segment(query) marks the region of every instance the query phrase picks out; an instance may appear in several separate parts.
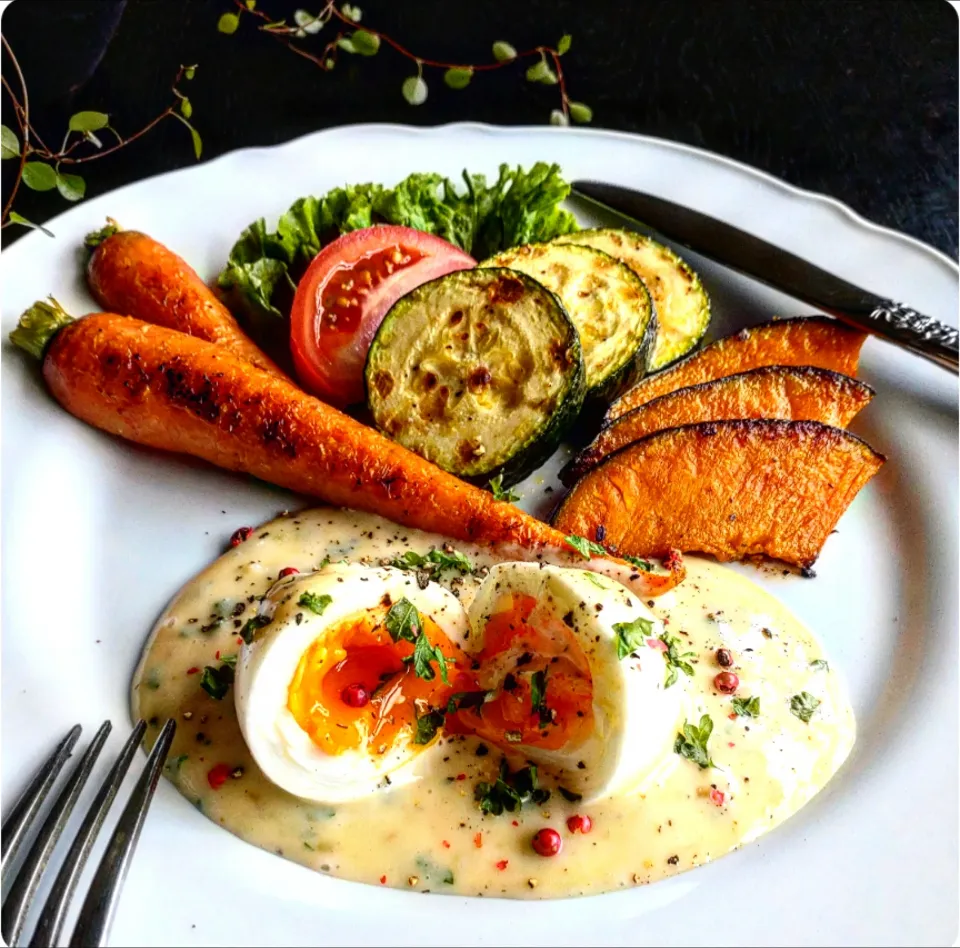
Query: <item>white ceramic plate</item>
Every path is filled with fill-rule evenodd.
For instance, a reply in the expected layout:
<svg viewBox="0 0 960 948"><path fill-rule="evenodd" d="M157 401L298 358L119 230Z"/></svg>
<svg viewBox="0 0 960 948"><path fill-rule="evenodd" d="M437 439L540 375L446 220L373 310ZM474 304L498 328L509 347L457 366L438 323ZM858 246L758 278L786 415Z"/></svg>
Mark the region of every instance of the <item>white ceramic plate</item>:
<svg viewBox="0 0 960 948"><path fill-rule="evenodd" d="M864 349L862 374L879 395L853 428L891 459L843 518L810 580L743 569L789 603L827 642L829 653L849 681L861 731L856 750L834 783L784 827L728 858L655 886L586 899L533 903L427 896L377 889L323 877L247 845L214 826L163 782L128 879L113 935L113 944L749 944L948 944L956 936L958 915L957 546L957 391L955 378L874 339ZM500 162L558 161L566 173L634 186L705 211L794 251L847 279L956 324L958 270L947 258L918 242L870 224L838 204L714 155L653 139L570 129L502 129L457 125L429 130L363 125L324 132L276 148L241 151L195 168L146 180L77 206L50 224L56 239L31 234L3 254L3 509L2 788L5 808L55 736L77 720L91 730L105 717L126 732L128 682L148 629L176 588L219 553L234 527L267 519L297 500L262 484L121 443L72 419L46 396L35 368L5 341L19 312L51 291L74 313L92 308L78 266L78 243L108 214L165 242L212 280L241 228L261 214L271 221L298 196L365 179L390 184L413 170L494 172ZM688 254L715 300L715 332L808 308ZM528 504L535 507L543 484L528 482Z"/></svg>

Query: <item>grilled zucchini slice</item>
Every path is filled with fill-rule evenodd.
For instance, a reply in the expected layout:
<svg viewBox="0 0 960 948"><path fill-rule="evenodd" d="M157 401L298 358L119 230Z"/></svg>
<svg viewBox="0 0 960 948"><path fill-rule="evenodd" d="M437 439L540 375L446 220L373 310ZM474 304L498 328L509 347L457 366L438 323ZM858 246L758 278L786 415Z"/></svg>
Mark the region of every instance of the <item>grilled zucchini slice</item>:
<svg viewBox="0 0 960 948"><path fill-rule="evenodd" d="M674 361L693 349L705 334L710 320L710 302L697 274L672 250L641 234L619 229L594 229L581 231L556 238L554 243L574 243L604 251L622 262L643 279L653 299L658 321L656 342L649 371L654 371Z"/></svg>
<svg viewBox="0 0 960 948"><path fill-rule="evenodd" d="M482 486L501 473L504 487L519 481L547 459L580 411L585 393L584 361L577 330L557 297L529 276L506 268L462 270L423 284L397 301L384 318L369 350L365 373L368 406L378 428L397 442L448 471Z"/></svg>
<svg viewBox="0 0 960 948"><path fill-rule="evenodd" d="M610 400L637 381L646 373L655 340L656 318L649 291L633 271L603 251L574 244L542 243L524 245L498 254L481 263L480 267L501 266L524 272L558 295L579 333L584 356L588 399Z"/></svg>

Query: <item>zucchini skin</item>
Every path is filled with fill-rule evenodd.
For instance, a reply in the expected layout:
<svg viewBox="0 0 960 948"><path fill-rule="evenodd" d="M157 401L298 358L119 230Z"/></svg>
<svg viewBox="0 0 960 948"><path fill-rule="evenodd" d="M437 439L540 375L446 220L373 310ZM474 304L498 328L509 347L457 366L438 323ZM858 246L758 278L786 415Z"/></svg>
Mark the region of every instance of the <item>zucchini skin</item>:
<svg viewBox="0 0 960 948"><path fill-rule="evenodd" d="M527 274L507 268L478 268L473 270L458 271L425 283L399 299L387 313L368 351L364 376L367 406L378 429L387 437L393 437L381 422L375 377L382 350L391 343L389 338L397 321L419 306L445 282L455 285L466 280L496 281L505 278L522 283L526 293L536 293L549 300L555 315L566 331L565 342L569 366L566 372L567 383L557 404L544 422L529 439L514 448L506 459L480 471L468 472L467 465L441 464L434 457L429 460L468 483L483 487L500 474L503 488L516 484L542 465L554 452L576 421L582 408L586 391L586 378L582 346L575 326L559 297ZM407 439L399 443L424 457L423 447Z"/></svg>
<svg viewBox="0 0 960 948"><path fill-rule="evenodd" d="M589 258L613 270L639 301L636 305L647 314L643 332L632 350L621 363L599 380L591 382L589 378L590 352L581 335L588 375L586 401L590 414L595 413L598 406L610 402L641 379L648 370L656 342L657 330L657 315L649 289L637 274L614 256L600 249L576 243L575 234L563 241L557 240L544 244L530 244L505 251L480 263L479 267L484 268L517 264L519 269L538 280L538 275L531 272L537 262L556 248L565 247L582 252L584 258ZM579 332L578 318L562 292L558 293ZM529 260L529 270L521 265Z"/></svg>

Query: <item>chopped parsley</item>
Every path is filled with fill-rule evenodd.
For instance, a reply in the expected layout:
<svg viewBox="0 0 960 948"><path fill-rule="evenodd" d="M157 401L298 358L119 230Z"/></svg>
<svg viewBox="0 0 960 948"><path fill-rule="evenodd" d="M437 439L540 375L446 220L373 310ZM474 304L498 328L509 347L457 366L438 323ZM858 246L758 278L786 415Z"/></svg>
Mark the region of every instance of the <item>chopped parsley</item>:
<svg viewBox="0 0 960 948"><path fill-rule="evenodd" d="M583 799L583 795L572 791L562 786L558 786L558 791L563 798L569 802L575 803L579 802Z"/></svg>
<svg viewBox="0 0 960 948"><path fill-rule="evenodd" d="M791 697L790 704L790 709L793 714L805 723L809 723L813 714L820 705L822 701L805 691L803 691Z"/></svg>
<svg viewBox="0 0 960 948"><path fill-rule="evenodd" d="M546 703L548 669L545 668L532 674L530 678L531 692L532 713L538 715L540 727L544 727L552 723L551 713Z"/></svg>
<svg viewBox="0 0 960 948"><path fill-rule="evenodd" d="M178 773L184 762L189 759L187 755L180 755L176 757L168 759L165 765L169 771Z"/></svg>
<svg viewBox="0 0 960 948"><path fill-rule="evenodd" d="M713 723L709 715L702 715L698 727L685 720L681 734L678 733L674 746L674 752L695 763L702 769L714 766L707 748L708 741L713 729Z"/></svg>
<svg viewBox="0 0 960 948"><path fill-rule="evenodd" d="M268 625L272 620L267 615L257 614L249 619L244 625L239 633L245 643L249 645L253 640L256 631Z"/></svg>
<svg viewBox="0 0 960 948"><path fill-rule="evenodd" d="M592 555L608 556L608 551L601 544L591 541L584 537L576 535L570 535L565 537L565 542L572 548L581 554L584 559L590 559Z"/></svg>
<svg viewBox="0 0 960 948"><path fill-rule="evenodd" d="M758 696L746 698L734 697L732 701L733 710L737 716L755 718L759 717L760 711L760 700Z"/></svg>
<svg viewBox="0 0 960 948"><path fill-rule="evenodd" d="M216 700L223 700L234 680L234 670L232 665L224 664L217 668L206 666L203 671L200 681L200 687Z"/></svg>
<svg viewBox="0 0 960 948"><path fill-rule="evenodd" d="M534 764L514 772L510 771L505 758L501 758L499 775L495 783L479 782L475 788L475 798L482 813L499 816L505 811L513 812L529 801L539 805L546 802L550 796L549 791L539 787L537 768Z"/></svg>
<svg viewBox="0 0 960 948"><path fill-rule="evenodd" d="M418 610L405 596L392 606L386 616L385 625L394 643L403 640L414 643L422 630L422 622Z"/></svg>
<svg viewBox="0 0 960 948"><path fill-rule="evenodd" d="M490 490L495 500L509 503L513 503L520 499L520 496L508 488L506 489L502 488L503 477L502 473L490 480L489 485Z"/></svg>
<svg viewBox="0 0 960 948"><path fill-rule="evenodd" d="M687 660L695 655L693 651L680 652L681 641L676 637L665 632L658 638L667 646L663 654L667 667L664 687L669 688L678 680L678 669L688 676L693 676L695 670Z"/></svg>
<svg viewBox="0 0 960 948"><path fill-rule="evenodd" d="M635 557L629 556L625 556L624 559L628 562L640 569L647 572L651 572L654 570L654 566L650 561Z"/></svg>
<svg viewBox="0 0 960 948"><path fill-rule="evenodd" d="M478 710L483 704L488 694L486 691L478 691L474 692L457 692L451 695L446 706L446 714L452 714L463 709L471 709Z"/></svg>
<svg viewBox="0 0 960 948"><path fill-rule="evenodd" d="M225 665L235 668L237 662L238 656L235 654L231 655L221 657L221 662Z"/></svg>
<svg viewBox="0 0 960 948"><path fill-rule="evenodd" d="M413 663L415 674L420 678L426 681L434 680L436 674L430 663L435 661L444 685L449 685L448 664L454 664L455 660L444 655L439 647L430 643L425 633L421 631L415 641L413 654L404 658L403 662L407 664Z"/></svg>
<svg viewBox="0 0 960 948"><path fill-rule="evenodd" d="M826 660L822 659L817 659L810 662L810 667L817 670L829 671L829 664Z"/></svg>
<svg viewBox="0 0 960 948"><path fill-rule="evenodd" d="M333 600L329 594L319 595L309 592L303 592L298 600L298 605L308 609L319 616L323 614L327 607L331 604Z"/></svg>
<svg viewBox="0 0 960 948"><path fill-rule="evenodd" d="M615 623L612 628L616 636L617 653L618 659L622 660L631 655L644 644L653 631L653 622L643 617L639 617L631 622L625 623Z"/></svg>
<svg viewBox="0 0 960 948"><path fill-rule="evenodd" d="M452 569L465 574L470 574L474 572L473 564L467 556L451 547L448 551L435 549L423 555L410 550L393 559L390 564L395 568L407 570L418 570L441 571L445 569Z"/></svg>
<svg viewBox="0 0 960 948"><path fill-rule="evenodd" d="M418 855L415 859L415 865L422 875L423 879L428 882L436 882L447 885L453 885L455 880L453 872L448 868L440 866L435 863L426 856L422 855Z"/></svg>
<svg viewBox="0 0 960 948"><path fill-rule="evenodd" d="M433 709L425 714L417 717L417 724L414 739L414 744L423 745L430 743L436 736L438 729L443 726L445 715L440 709Z"/></svg>

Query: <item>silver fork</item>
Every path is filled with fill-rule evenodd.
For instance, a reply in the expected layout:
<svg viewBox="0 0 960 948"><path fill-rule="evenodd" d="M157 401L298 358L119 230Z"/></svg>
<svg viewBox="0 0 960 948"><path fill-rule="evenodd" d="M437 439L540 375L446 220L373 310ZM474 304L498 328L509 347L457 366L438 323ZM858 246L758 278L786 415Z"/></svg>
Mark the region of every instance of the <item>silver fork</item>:
<svg viewBox="0 0 960 948"><path fill-rule="evenodd" d="M143 737L147 725L142 720L137 723L95 797L58 872L29 943L24 938L25 921L55 847L88 780L112 727L110 721L103 722L50 808L5 897L0 912L0 932L6 945L55 946L58 942L77 884L100 830ZM85 898L70 941L71 946L104 946L124 881L176 729L175 720L166 721L115 828ZM17 859L80 735L81 725L74 725L42 765L0 826L0 883L5 887Z"/></svg>

